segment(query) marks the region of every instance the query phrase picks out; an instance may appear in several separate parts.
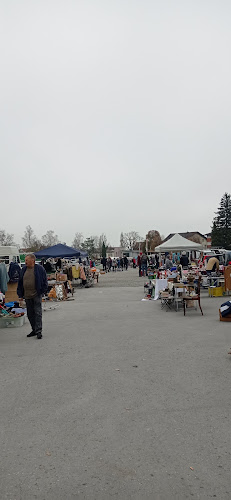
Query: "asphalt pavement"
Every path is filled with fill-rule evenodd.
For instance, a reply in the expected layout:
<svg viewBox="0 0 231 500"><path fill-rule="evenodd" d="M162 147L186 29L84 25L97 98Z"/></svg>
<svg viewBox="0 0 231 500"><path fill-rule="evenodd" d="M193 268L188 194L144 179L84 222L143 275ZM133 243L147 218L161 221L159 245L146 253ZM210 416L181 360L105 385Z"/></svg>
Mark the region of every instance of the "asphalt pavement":
<svg viewBox="0 0 231 500"><path fill-rule="evenodd" d="M137 278L137 269L115 275L101 276L99 284L90 289L76 290L74 301L60 303L58 309L44 312L44 338L40 340L25 337L30 330L28 323L21 328L0 330L0 435L1 439L0 500L72 500L76 499L103 500L111 499L128 500L151 499L158 500L198 498L230 499L231 435L230 431L231 407L230 398L231 360L228 351L231 345L231 324L219 322L218 309L224 298L208 298L206 292L202 292L203 317L198 310L188 310L184 318L182 309L177 312L161 310L159 301L142 302L144 278Z"/></svg>

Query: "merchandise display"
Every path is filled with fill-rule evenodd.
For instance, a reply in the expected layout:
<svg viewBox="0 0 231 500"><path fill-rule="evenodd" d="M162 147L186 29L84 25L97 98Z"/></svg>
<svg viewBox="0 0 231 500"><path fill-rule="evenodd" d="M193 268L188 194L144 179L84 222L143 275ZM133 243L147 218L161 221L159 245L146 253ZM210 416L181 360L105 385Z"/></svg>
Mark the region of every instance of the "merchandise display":
<svg viewBox="0 0 231 500"><path fill-rule="evenodd" d="M182 306L185 315L187 309L194 308L198 305L203 316L203 312L201 306L201 289L208 290L208 297L221 297L227 294L231 288L231 266L223 267L224 274L221 273L221 269L214 271L206 271L205 267L199 262L189 262L186 267L178 263L175 267L173 266L169 269L166 268L165 263L168 259L172 263L172 254L160 255L160 261L163 265L156 271L156 277L145 285L147 292L145 298L154 299L155 300L160 299L162 309L168 310L171 309L178 310ZM150 293L150 289L153 284L155 292ZM187 254L183 252L184 256Z"/></svg>
<svg viewBox="0 0 231 500"><path fill-rule="evenodd" d="M0 297L0 328L9 328L22 326L25 323L26 311L25 309L20 307L18 302L13 302L5 303L5 296L1 292Z"/></svg>

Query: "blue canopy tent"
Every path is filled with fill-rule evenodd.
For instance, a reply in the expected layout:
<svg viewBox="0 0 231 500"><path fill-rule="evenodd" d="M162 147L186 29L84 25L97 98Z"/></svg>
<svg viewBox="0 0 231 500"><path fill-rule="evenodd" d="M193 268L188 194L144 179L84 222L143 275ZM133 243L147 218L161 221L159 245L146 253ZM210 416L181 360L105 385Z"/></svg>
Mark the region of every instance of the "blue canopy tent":
<svg viewBox="0 0 231 500"><path fill-rule="evenodd" d="M75 249L66 245L61 244L57 244L57 245L52 246L43 250L36 252L35 253L36 258L40 259L57 258L67 258L82 257L86 257L87 253L78 249Z"/></svg>

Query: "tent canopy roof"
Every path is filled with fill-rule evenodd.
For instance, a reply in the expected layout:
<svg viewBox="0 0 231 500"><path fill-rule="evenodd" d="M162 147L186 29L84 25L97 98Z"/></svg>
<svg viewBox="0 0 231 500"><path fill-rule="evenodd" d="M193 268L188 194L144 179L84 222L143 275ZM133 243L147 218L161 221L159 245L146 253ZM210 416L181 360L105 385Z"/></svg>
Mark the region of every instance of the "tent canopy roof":
<svg viewBox="0 0 231 500"><path fill-rule="evenodd" d="M58 244L37 252L35 252L35 256L39 258L65 258L78 257L83 256L81 257L87 256L87 253L82 251L78 249L75 249L66 245L60 244Z"/></svg>
<svg viewBox="0 0 231 500"><path fill-rule="evenodd" d="M202 245L195 242L189 240L176 233L174 236L165 242L159 245L155 248L155 252L161 252L177 250L177 251L186 250L200 250L204 247Z"/></svg>

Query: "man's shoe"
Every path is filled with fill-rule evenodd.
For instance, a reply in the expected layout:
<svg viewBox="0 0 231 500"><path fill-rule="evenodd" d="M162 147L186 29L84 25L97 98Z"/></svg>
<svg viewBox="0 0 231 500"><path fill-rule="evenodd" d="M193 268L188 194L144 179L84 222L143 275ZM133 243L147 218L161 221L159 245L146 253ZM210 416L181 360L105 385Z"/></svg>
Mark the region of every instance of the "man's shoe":
<svg viewBox="0 0 231 500"><path fill-rule="evenodd" d="M42 334L41 333L37 335L37 337L38 339L42 339Z"/></svg>
<svg viewBox="0 0 231 500"><path fill-rule="evenodd" d="M28 339L30 337L36 336L36 333L32 331L31 333L27 335Z"/></svg>

